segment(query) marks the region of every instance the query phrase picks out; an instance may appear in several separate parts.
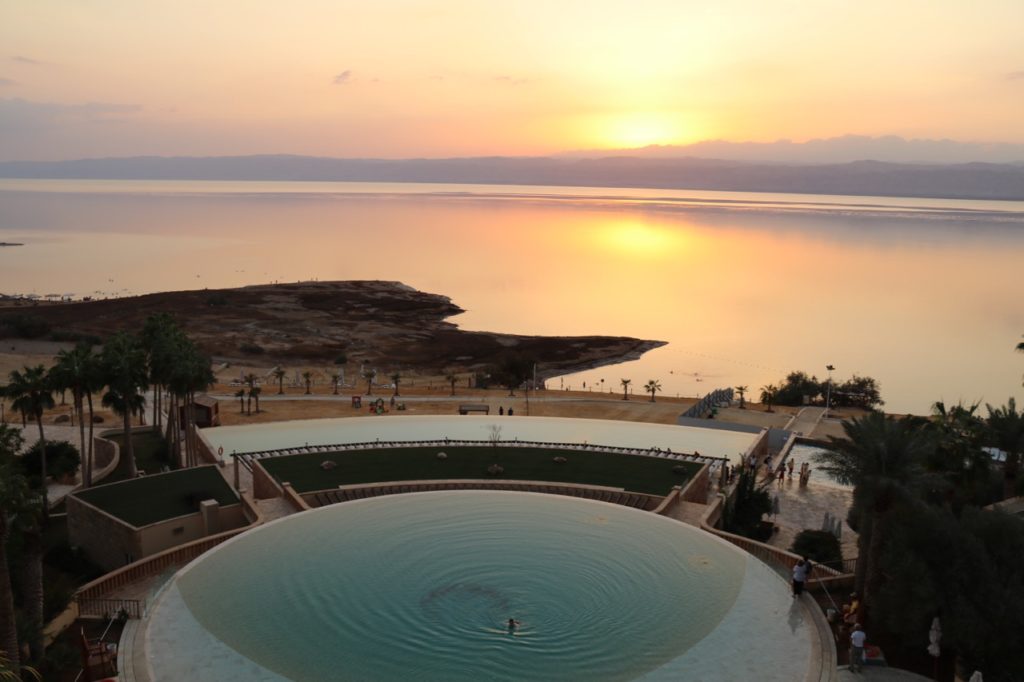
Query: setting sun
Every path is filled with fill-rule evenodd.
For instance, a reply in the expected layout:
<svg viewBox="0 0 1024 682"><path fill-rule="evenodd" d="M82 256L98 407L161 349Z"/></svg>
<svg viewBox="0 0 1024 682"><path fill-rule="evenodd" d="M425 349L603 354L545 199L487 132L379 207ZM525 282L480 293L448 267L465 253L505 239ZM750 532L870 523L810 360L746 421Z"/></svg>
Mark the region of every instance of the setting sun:
<svg viewBox="0 0 1024 682"><path fill-rule="evenodd" d="M681 119L677 116L666 114L629 114L606 117L595 121L593 127L593 137L599 146L610 148L633 148L651 145L662 145L683 143L689 141L691 136L683 131Z"/></svg>

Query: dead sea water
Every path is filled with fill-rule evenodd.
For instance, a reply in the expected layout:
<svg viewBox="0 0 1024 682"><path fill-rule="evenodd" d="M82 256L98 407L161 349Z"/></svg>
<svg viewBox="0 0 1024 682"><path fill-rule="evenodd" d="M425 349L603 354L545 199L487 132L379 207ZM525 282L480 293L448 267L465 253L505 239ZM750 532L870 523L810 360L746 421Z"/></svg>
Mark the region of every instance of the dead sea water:
<svg viewBox="0 0 1024 682"><path fill-rule="evenodd" d="M1024 358L1012 351L1024 332L1019 269L1024 260L1024 203L624 189L342 183L0 180L0 241L25 245L0 251L0 294L119 296L166 290L229 287L276 281L355 279L399 280L419 289L447 295L468 312L452 320L464 328L528 334L615 334L670 342L639 360L550 381L547 387L619 392L621 378L630 378L637 393L648 379L659 379L666 395L698 395L718 387L746 385L754 392L797 368L824 377L826 364L835 365L837 381L856 373L878 378L888 411L926 412L934 400L1003 403L1011 394L1021 401Z"/></svg>

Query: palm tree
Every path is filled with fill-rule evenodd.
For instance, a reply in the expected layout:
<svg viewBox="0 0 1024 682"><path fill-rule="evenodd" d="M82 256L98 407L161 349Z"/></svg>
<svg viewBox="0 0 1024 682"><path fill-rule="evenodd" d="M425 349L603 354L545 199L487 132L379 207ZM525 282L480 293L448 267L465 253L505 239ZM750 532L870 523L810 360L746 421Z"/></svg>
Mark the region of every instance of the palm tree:
<svg viewBox="0 0 1024 682"><path fill-rule="evenodd" d="M338 396L339 388L339 382L342 376L340 372L333 370L329 374L333 388L333 394Z"/></svg>
<svg viewBox="0 0 1024 682"><path fill-rule="evenodd" d="M245 389L239 389L234 393L234 397L239 398L240 402L240 414L245 414L245 401L246 393Z"/></svg>
<svg viewBox="0 0 1024 682"><path fill-rule="evenodd" d="M453 372L450 372L445 375L445 379L449 382L451 391L450 394L451 396L455 396L455 389L458 378L457 374Z"/></svg>
<svg viewBox="0 0 1024 682"><path fill-rule="evenodd" d="M249 392L247 404L247 413L251 415L251 406L253 398L253 390L255 387L257 380L255 373L251 373L243 376L243 381L249 389ZM258 400L257 402L257 414L258 412Z"/></svg>
<svg viewBox="0 0 1024 682"><path fill-rule="evenodd" d="M962 507L964 495L972 502L987 496L990 479L991 456L982 449L986 435L984 422L976 413L979 404L965 406L962 402L949 408L940 401L933 405L931 424L936 436L936 442L926 461L926 468L935 475L935 479L945 479L944 487L933 483L932 492L943 492L945 500L952 503L956 512Z"/></svg>
<svg viewBox="0 0 1024 682"><path fill-rule="evenodd" d="M910 496L912 486L920 484L923 465L933 446L927 420L915 417L895 418L875 411L863 417L842 423L846 438L830 437L830 448L815 457L824 471L839 482L854 485L854 511L858 516L858 547L860 558L856 573L856 590L864 595L868 603L881 584L882 568L879 561L884 538L886 518L898 501Z"/></svg>
<svg viewBox="0 0 1024 682"><path fill-rule="evenodd" d="M987 433L990 444L1002 450L1006 453L1004 464L1004 481L1005 493L1007 497L1012 496L1015 488L1015 482L1019 472L1021 457L1024 452L1024 413L1017 410L1015 399L1011 396L1004 407L996 407L986 404L989 415L986 421Z"/></svg>
<svg viewBox="0 0 1024 682"><path fill-rule="evenodd" d="M304 381L306 389L305 394L310 396L311 392L311 385L313 374L311 371L308 370L301 373L301 375Z"/></svg>
<svg viewBox="0 0 1024 682"><path fill-rule="evenodd" d="M284 369L280 367L276 367L272 372L272 376L277 380L279 384L279 388L278 395L284 395L283 386L283 380L286 375L286 373Z"/></svg>
<svg viewBox="0 0 1024 682"><path fill-rule="evenodd" d="M772 405L777 395L778 389L775 385L771 384L761 387L760 401L767 406L766 412L772 412Z"/></svg>
<svg viewBox="0 0 1024 682"><path fill-rule="evenodd" d="M164 391L173 370L173 364L180 339L185 336L172 317L166 313L158 313L147 316L140 334L140 339L147 356L150 382L153 388L153 430L159 433L162 423Z"/></svg>
<svg viewBox="0 0 1024 682"><path fill-rule="evenodd" d="M740 400L739 409L745 409L745 393L749 390L747 386L738 386L734 388L740 396Z"/></svg>
<svg viewBox="0 0 1024 682"><path fill-rule="evenodd" d="M259 406L259 397L261 393L261 387L257 386L253 386L249 391L249 397L255 400L256 412L258 415L260 411Z"/></svg>
<svg viewBox="0 0 1024 682"><path fill-rule="evenodd" d="M42 677L36 669L29 666L20 666L9 658L5 651L0 650L0 680L7 682L21 682L26 674L39 682L42 682Z"/></svg>
<svg viewBox="0 0 1024 682"><path fill-rule="evenodd" d="M23 443L20 433L16 429L0 423L0 651L11 652L16 662L19 649L9 565L6 552L8 536L12 527L10 523L11 518L28 512L35 504L28 482L22 474L19 464L15 458Z"/></svg>
<svg viewBox="0 0 1024 682"><path fill-rule="evenodd" d="M172 451L179 455L184 454L184 466L191 466L198 463L198 449L194 415L194 399L197 392L205 391L215 380L209 358L201 354L195 344L182 334L177 344L175 368L168 385L173 397L175 414L184 414L184 424L177 424L177 418L173 429L169 423L168 433L172 435L173 443ZM176 409L179 401L183 404L181 410ZM183 431L185 437L183 445L180 438Z"/></svg>
<svg viewBox="0 0 1024 682"><path fill-rule="evenodd" d="M631 379L627 379L623 378L620 382L623 388L623 400L628 400L628 388L631 383Z"/></svg>
<svg viewBox="0 0 1024 682"><path fill-rule="evenodd" d="M1020 342L1016 345L1016 351L1019 352L1024 352L1024 341ZM1022 382L1022 385L1024 385L1024 382Z"/></svg>
<svg viewBox="0 0 1024 682"><path fill-rule="evenodd" d="M47 467L44 431L42 422L43 412L55 406L48 374L44 366L40 364L34 367L26 367L21 371L15 370L10 372L8 384L5 388L5 394L12 399L12 407L21 410L23 414L31 416L37 423L39 435L41 462L41 481L43 512L44 516L48 515L46 492Z"/></svg>
<svg viewBox="0 0 1024 682"><path fill-rule="evenodd" d="M377 373L377 369L367 369L362 372L362 376L367 382L367 395L372 395L372 383L375 378Z"/></svg>
<svg viewBox="0 0 1024 682"><path fill-rule="evenodd" d="M401 373L396 372L389 376L393 383L394 391L393 396L399 396L399 387L401 379Z"/></svg>
<svg viewBox="0 0 1024 682"><path fill-rule="evenodd" d="M72 392L74 413L78 416L82 460L82 480L85 487L92 486L92 436L93 422L92 393L101 388L98 377L99 373L97 357L93 354L91 343L79 342L71 351L63 350L58 353L57 362L49 371L49 378L53 385ZM88 397L89 414L86 419L84 404L84 397ZM85 423L88 418L89 425L88 447L85 432Z"/></svg>
<svg viewBox="0 0 1024 682"><path fill-rule="evenodd" d="M119 332L105 343L101 357L102 376L109 390L102 398L103 405L108 406L123 419L125 448L127 461L127 473L129 478L135 478L137 473L131 429L131 415L144 408L145 398L142 392L148 388L149 382L146 354L137 338L125 332Z"/></svg>
<svg viewBox="0 0 1024 682"><path fill-rule="evenodd" d="M651 397L650 402L655 402L655 393L662 390L661 383L657 380L651 379L643 387L646 392L651 392Z"/></svg>

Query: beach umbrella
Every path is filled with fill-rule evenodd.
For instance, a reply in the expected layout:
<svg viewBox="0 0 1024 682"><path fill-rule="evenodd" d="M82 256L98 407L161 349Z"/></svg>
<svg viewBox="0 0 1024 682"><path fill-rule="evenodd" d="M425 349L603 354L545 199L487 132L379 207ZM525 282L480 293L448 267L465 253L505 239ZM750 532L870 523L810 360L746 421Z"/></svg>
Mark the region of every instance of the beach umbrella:
<svg viewBox="0 0 1024 682"><path fill-rule="evenodd" d="M824 515L823 520L820 530L832 532L832 516L830 512L826 511Z"/></svg>
<svg viewBox="0 0 1024 682"><path fill-rule="evenodd" d="M927 648L928 653L932 656L938 658L941 652L940 643L942 633L940 621L938 616L933 618L929 632L929 644Z"/></svg>

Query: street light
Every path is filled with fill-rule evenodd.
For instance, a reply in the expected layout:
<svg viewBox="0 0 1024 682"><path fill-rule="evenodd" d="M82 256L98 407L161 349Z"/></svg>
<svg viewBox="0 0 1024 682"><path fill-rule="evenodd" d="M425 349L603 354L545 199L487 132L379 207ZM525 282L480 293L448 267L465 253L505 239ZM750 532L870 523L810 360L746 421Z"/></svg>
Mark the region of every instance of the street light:
<svg viewBox="0 0 1024 682"><path fill-rule="evenodd" d="M824 411L823 418L827 418L830 405L830 399L832 380L832 373L836 367L830 364L825 367L829 373L827 389L826 405Z"/></svg>

